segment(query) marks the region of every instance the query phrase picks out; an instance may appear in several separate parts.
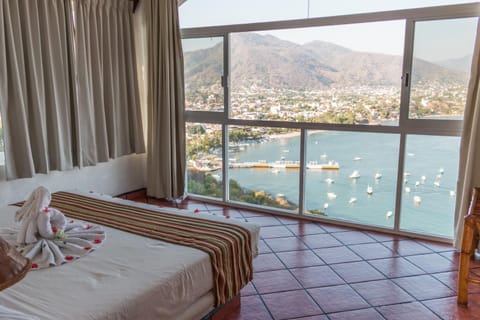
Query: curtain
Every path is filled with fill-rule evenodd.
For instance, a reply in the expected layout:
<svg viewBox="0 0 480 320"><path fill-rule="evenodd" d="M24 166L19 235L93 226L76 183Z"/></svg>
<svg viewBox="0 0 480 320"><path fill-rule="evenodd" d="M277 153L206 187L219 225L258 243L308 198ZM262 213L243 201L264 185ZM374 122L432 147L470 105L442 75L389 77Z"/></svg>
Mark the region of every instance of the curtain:
<svg viewBox="0 0 480 320"><path fill-rule="evenodd" d="M46 173L52 170L65 170L73 167L72 140L72 97L70 88L70 75L68 31L69 16L64 0L52 0L48 1L36 0L0 0L0 106L3 120L7 179L31 177L36 173Z"/></svg>
<svg viewBox="0 0 480 320"><path fill-rule="evenodd" d="M133 31L133 17L129 0L74 0L74 7L76 27L75 41L76 57L78 111L77 109L78 140L79 152L77 160L80 166L93 165L99 162L104 162L122 155L145 152L138 87Z"/></svg>
<svg viewBox="0 0 480 320"><path fill-rule="evenodd" d="M160 198L177 198L184 196L186 163L185 156L185 128L183 115L184 107L184 89L183 56L179 26L177 0L145 0L146 25L147 37L147 80L148 84L147 95L148 120L147 161L147 191L148 195Z"/></svg>
<svg viewBox="0 0 480 320"><path fill-rule="evenodd" d="M454 244L457 249L461 249L463 229L463 218L467 211L469 205L473 187L480 186L480 24L477 27L477 35L475 49L473 57L470 81L464 118L463 130L460 149L459 170L459 175L457 185L457 193L455 217L455 233Z"/></svg>

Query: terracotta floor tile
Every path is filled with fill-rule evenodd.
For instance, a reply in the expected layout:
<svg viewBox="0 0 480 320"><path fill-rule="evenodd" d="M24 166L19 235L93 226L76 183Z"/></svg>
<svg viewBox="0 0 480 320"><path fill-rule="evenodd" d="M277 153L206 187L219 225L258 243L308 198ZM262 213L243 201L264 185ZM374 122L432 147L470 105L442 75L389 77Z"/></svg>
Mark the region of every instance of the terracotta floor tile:
<svg viewBox="0 0 480 320"><path fill-rule="evenodd" d="M303 222L303 220L298 219L294 217L289 218L291 217L278 216L277 219L283 223L281 224L287 225L298 224Z"/></svg>
<svg viewBox="0 0 480 320"><path fill-rule="evenodd" d="M293 224L288 226L289 229L296 235L302 235L319 234L326 233L326 231L318 225L314 223L300 223L298 224Z"/></svg>
<svg viewBox="0 0 480 320"><path fill-rule="evenodd" d="M440 319L440 318L420 303L418 302L414 302L410 303L400 304L378 307L377 310L388 320L431 320Z"/></svg>
<svg viewBox="0 0 480 320"><path fill-rule="evenodd" d="M252 283L253 282L249 282L240 292L242 297L246 296L255 295L257 294L257 292Z"/></svg>
<svg viewBox="0 0 480 320"><path fill-rule="evenodd" d="M304 250L300 251L281 252L277 253L278 256L287 267L288 268L298 268L311 266L324 265L325 263L314 253L310 250Z"/></svg>
<svg viewBox="0 0 480 320"><path fill-rule="evenodd" d="M379 232L371 231L365 231L366 234L371 237L377 241L381 242L398 240L402 240L407 239L406 237L397 235Z"/></svg>
<svg viewBox="0 0 480 320"><path fill-rule="evenodd" d="M256 211L245 209L239 209L239 210L243 216L247 218L252 217L269 216L267 214Z"/></svg>
<svg viewBox="0 0 480 320"><path fill-rule="evenodd" d="M320 306L325 313L329 313L353 310L357 309L368 308L369 306L367 302L350 287L347 285L341 285L339 286L332 286L328 287L320 288L309 289L308 291L313 298Z"/></svg>
<svg viewBox="0 0 480 320"><path fill-rule="evenodd" d="M305 317L297 318L293 318L290 320L328 320L327 316L325 315L318 315L314 316Z"/></svg>
<svg viewBox="0 0 480 320"><path fill-rule="evenodd" d="M451 271L449 272L430 274L454 291L457 291L458 281L458 271ZM468 286L469 286L468 291L470 293L480 293L480 285L469 283ZM471 276L475 276L475 274L471 272ZM480 278L478 275L476 277Z"/></svg>
<svg viewBox="0 0 480 320"><path fill-rule="evenodd" d="M312 249L323 248L339 246L342 246L342 243L340 242L331 235L329 234L312 234L314 235L309 235L299 236L300 239Z"/></svg>
<svg viewBox="0 0 480 320"><path fill-rule="evenodd" d="M262 296L267 307L276 320L289 319L309 316L322 314L322 311L304 290L299 290L295 291L285 292L280 293L266 294Z"/></svg>
<svg viewBox="0 0 480 320"><path fill-rule="evenodd" d="M276 238L264 239L264 240L271 249L275 252L289 251L304 250L308 249L306 245L300 240L296 237L286 237L282 238Z"/></svg>
<svg viewBox="0 0 480 320"><path fill-rule="evenodd" d="M415 299L394 283L389 280L379 280L353 284L351 286L367 301L373 306L378 306L401 303L415 301Z"/></svg>
<svg viewBox="0 0 480 320"><path fill-rule="evenodd" d="M346 247L342 246L343 247L335 247L329 248L315 249L314 252L324 261L328 264L331 264L347 262L358 261L363 260L352 251Z"/></svg>
<svg viewBox="0 0 480 320"><path fill-rule="evenodd" d="M390 242L382 242L383 246L384 245L393 251L403 256L423 254L432 253L432 250L420 244L413 240L395 240Z"/></svg>
<svg viewBox="0 0 480 320"><path fill-rule="evenodd" d="M224 208L218 212L227 217L230 216L228 217L239 219L244 219L243 215L242 215L238 209L232 208Z"/></svg>
<svg viewBox="0 0 480 320"><path fill-rule="evenodd" d="M395 283L401 287L414 297L419 300L425 300L430 299L441 298L455 295L455 292L438 280L429 275L422 275L416 276L392 279Z"/></svg>
<svg viewBox="0 0 480 320"><path fill-rule="evenodd" d="M331 268L342 278L348 283L351 283L367 281L384 279L385 278L382 274L367 263L367 262L362 261L360 262L352 262L332 265Z"/></svg>
<svg viewBox="0 0 480 320"><path fill-rule="evenodd" d="M443 272L457 270L458 266L448 259L436 253L421 255L409 256L405 258L428 273Z"/></svg>
<svg viewBox="0 0 480 320"><path fill-rule="evenodd" d="M265 240L259 240L258 246L259 252L259 254L267 253L271 253L272 251L267 245L264 241Z"/></svg>
<svg viewBox="0 0 480 320"><path fill-rule="evenodd" d="M349 227L337 225L323 223L319 223L320 226L325 230L330 233L343 232L348 231L352 231L356 229L354 229Z"/></svg>
<svg viewBox="0 0 480 320"><path fill-rule="evenodd" d="M389 278L403 277L408 276L424 274L425 272L411 263L403 257L396 257L398 258L393 258L374 260L369 261L370 264Z"/></svg>
<svg viewBox="0 0 480 320"><path fill-rule="evenodd" d="M205 203L193 200L185 200L180 203L177 204L177 207L181 209L192 210L198 210L202 212L207 211L208 211L207 207L206 207Z"/></svg>
<svg viewBox="0 0 480 320"><path fill-rule="evenodd" d="M417 242L427 247L436 252L443 252L454 251L455 249L452 244L435 242L424 240L417 240Z"/></svg>
<svg viewBox="0 0 480 320"><path fill-rule="evenodd" d="M349 248L362 258L367 260L383 258L390 258L398 255L392 251L379 243L365 243L367 244L350 245Z"/></svg>
<svg viewBox="0 0 480 320"><path fill-rule="evenodd" d="M251 296L241 297L241 304L239 310L230 313L224 320L272 320L272 318L262 301L258 295Z"/></svg>
<svg viewBox="0 0 480 320"><path fill-rule="evenodd" d="M346 232L338 232L334 234L333 235L333 236L344 244L347 245L359 244L376 242L376 240L370 237L365 233L360 231L348 231Z"/></svg>
<svg viewBox="0 0 480 320"><path fill-rule="evenodd" d="M303 287L307 288L311 288L327 286L343 284L345 283L338 275L333 272L331 268L327 266L315 266L313 267L299 268L290 270L297 280L301 283Z"/></svg>
<svg viewBox="0 0 480 320"><path fill-rule="evenodd" d="M452 261L457 265L458 265L460 256L458 251L451 251L449 252L444 252L438 253L441 255ZM480 256L476 255L470 260L469 268L472 269L476 268L480 268Z"/></svg>
<svg viewBox="0 0 480 320"><path fill-rule="evenodd" d="M255 273L254 276L253 284L257 290L260 294L277 292L284 291L301 289L301 287L297 280L292 276L288 270L278 270L274 271L271 271Z"/></svg>
<svg viewBox="0 0 480 320"><path fill-rule="evenodd" d="M265 254L261 254L256 257L253 261L254 272L259 272L285 269L285 267L281 261L276 257L274 253L267 253Z"/></svg>
<svg viewBox="0 0 480 320"><path fill-rule="evenodd" d="M431 310L438 315L443 319L454 320L480 319L480 295L470 295L469 298L470 301L466 307L457 304L457 296L453 297L431 300L423 301L422 303Z"/></svg>
<svg viewBox="0 0 480 320"><path fill-rule="evenodd" d="M283 226L269 226L267 227L261 227L260 232L260 236L265 239L268 238L285 237L294 236L294 235L287 227Z"/></svg>
<svg viewBox="0 0 480 320"><path fill-rule="evenodd" d="M265 226L272 226L281 225L281 222L276 218L272 216L256 216L250 217L246 216L245 215L242 211L243 216L247 217L246 218L247 221L250 222L254 223L262 227Z"/></svg>
<svg viewBox="0 0 480 320"><path fill-rule="evenodd" d="M384 319L375 309L371 308L367 309L363 309L343 312L330 314L328 316L330 320L384 320Z"/></svg>

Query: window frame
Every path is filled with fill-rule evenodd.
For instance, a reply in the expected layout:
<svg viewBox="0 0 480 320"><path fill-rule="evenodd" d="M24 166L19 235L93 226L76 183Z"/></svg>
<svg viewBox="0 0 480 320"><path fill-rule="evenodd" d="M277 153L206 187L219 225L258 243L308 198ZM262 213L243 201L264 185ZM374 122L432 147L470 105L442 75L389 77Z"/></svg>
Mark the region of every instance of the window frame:
<svg viewBox="0 0 480 320"><path fill-rule="evenodd" d="M403 188L402 184L405 161L406 143L407 135L461 136L463 120L427 119L410 119L409 114L410 84L406 84L406 74L410 75L412 70L414 35L416 22L435 20L466 18L472 17L477 19L478 25L480 14L480 3L465 4L413 9L409 9L305 19L193 28L186 28L181 30L182 39L209 37L223 37L224 73L224 108L223 112L191 111L184 111L186 122L209 123L222 124L223 184L223 196L221 200L206 196L194 195L189 195L191 198L216 202L232 205L242 208L254 208L261 211L282 215L292 216L287 211L266 208L229 200L228 147L228 126L233 125L241 126L270 127L297 129L301 131L300 142L299 205L297 217L336 223L349 226L398 234L448 242L452 238L429 234L421 234L400 229L400 225ZM343 25L361 23L390 21L393 20L405 20L405 28L399 121L397 125L388 126L299 122L234 119L230 117L230 79L229 75L230 61L230 34L240 32L262 31L301 28ZM400 138L395 205L395 217L393 229L373 226L328 218L305 216L305 201L304 197L306 166L306 142L308 130L319 130L382 133L398 134Z"/></svg>

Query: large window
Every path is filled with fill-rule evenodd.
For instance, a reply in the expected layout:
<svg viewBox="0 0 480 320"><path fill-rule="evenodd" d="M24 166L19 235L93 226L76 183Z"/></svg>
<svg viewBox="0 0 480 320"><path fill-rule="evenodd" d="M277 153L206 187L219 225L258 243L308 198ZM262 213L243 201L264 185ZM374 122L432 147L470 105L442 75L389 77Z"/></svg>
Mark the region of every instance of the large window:
<svg viewBox="0 0 480 320"><path fill-rule="evenodd" d="M189 195L214 198L234 205L259 207L274 212L360 225L407 234L419 233L439 239L450 239L453 235L453 221L460 136L478 20L476 3L452 6L380 12L399 8L369 6L371 13L319 18L301 16L296 21L284 16L280 22L224 26L184 29L185 71ZM276 20L275 12L291 2L284 0L276 5L271 17L247 22ZM320 1L296 2L299 8L306 4L310 13L320 6ZM181 10L182 25L188 25L190 16ZM423 5L406 1L402 9Z"/></svg>

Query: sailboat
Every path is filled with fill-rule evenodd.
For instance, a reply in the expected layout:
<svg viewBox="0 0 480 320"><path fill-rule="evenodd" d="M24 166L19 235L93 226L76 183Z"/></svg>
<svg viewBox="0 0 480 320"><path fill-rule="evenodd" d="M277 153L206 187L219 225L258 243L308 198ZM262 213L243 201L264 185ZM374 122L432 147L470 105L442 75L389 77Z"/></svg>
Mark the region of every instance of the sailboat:
<svg viewBox="0 0 480 320"><path fill-rule="evenodd" d="M356 179L360 177L359 171L358 170L354 170L350 176L349 177L353 179Z"/></svg>
<svg viewBox="0 0 480 320"><path fill-rule="evenodd" d="M373 188L369 185L368 184L366 191L368 195L372 195L373 193Z"/></svg>

